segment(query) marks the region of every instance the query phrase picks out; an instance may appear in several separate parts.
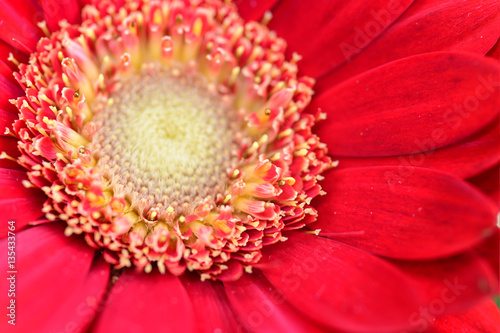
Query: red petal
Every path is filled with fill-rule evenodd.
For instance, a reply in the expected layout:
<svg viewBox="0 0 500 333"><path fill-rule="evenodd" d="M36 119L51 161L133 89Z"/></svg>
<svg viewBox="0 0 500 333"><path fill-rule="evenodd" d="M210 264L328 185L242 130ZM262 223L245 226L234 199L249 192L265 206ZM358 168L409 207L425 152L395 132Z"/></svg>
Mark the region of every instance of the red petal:
<svg viewBox="0 0 500 333"><path fill-rule="evenodd" d="M182 277L185 287L194 306L198 309L204 309L201 311L195 311L194 314L199 332L224 332L245 331L236 318L221 282L207 281L202 282L198 275L194 276L189 273Z"/></svg>
<svg viewBox="0 0 500 333"><path fill-rule="evenodd" d="M250 20L258 21L263 15L267 11L272 9L280 0L254 0L250 1L246 0L234 0L233 3L238 6L238 11L242 18L246 21L252 21Z"/></svg>
<svg viewBox="0 0 500 333"><path fill-rule="evenodd" d="M43 16L36 1L30 1L32 0L15 2L6 0L0 0L0 7L2 10L0 13L0 38L8 44L28 54L34 50L38 41L42 36L41 31L37 26L37 23L43 20Z"/></svg>
<svg viewBox="0 0 500 333"><path fill-rule="evenodd" d="M80 12L81 10L80 5L77 0L66 0L62 1L58 0L41 0L44 15L48 26L51 31L55 31L59 30L59 20L65 19L72 24L78 24L81 20L81 16Z"/></svg>
<svg viewBox="0 0 500 333"><path fill-rule="evenodd" d="M500 332L500 313L495 303L491 300L485 300L480 304L467 312L453 316L445 316L439 317L434 323L434 332L465 332L472 333L495 332Z"/></svg>
<svg viewBox="0 0 500 333"><path fill-rule="evenodd" d="M390 1L383 0L363 1L318 1L282 0L273 11L274 17L269 26L277 32L278 36L284 38L289 46L288 57L293 52L297 52L304 57L300 64L300 69L309 76L318 77L348 60L368 45L399 17L414 0ZM289 28L295 24L299 25L297 29ZM354 48L354 53L350 50Z"/></svg>
<svg viewBox="0 0 500 333"><path fill-rule="evenodd" d="M243 274L243 267L241 263L237 261L233 260L231 260L225 264L228 268L222 271L223 272L216 277L221 281L233 281L239 279Z"/></svg>
<svg viewBox="0 0 500 333"><path fill-rule="evenodd" d="M288 301L300 311L318 322L331 327L350 331L373 332L389 331L403 329L409 326L408 319L411 313L415 311L421 303L421 297L417 294L411 281L393 266L383 260L365 252L337 242L313 235L291 232L288 241L263 248L263 258L256 267L262 270L271 283L283 294Z"/></svg>
<svg viewBox="0 0 500 333"><path fill-rule="evenodd" d="M398 267L402 269L408 274L415 279L420 286L421 292L427 299L427 304L412 315L410 319L412 326L417 326L418 322L422 326L413 328L419 330L425 329L424 325L430 325L432 321L433 317L445 314L454 314L462 312L472 307L482 300L491 296L498 289L498 281L496 275L486 261L477 256L466 254L449 259L429 262L398 262Z"/></svg>
<svg viewBox="0 0 500 333"><path fill-rule="evenodd" d="M465 182L448 174L426 169L418 168L373 167L341 170L331 172L322 183L323 188L329 195L319 198L315 206L318 211L318 221L309 228L321 228L320 235L327 236L377 254L395 258L411 259L438 258L454 254L477 245L493 232L496 223L497 207L484 195Z"/></svg>
<svg viewBox="0 0 500 333"><path fill-rule="evenodd" d="M7 238L0 241L0 245L3 250L0 255L1 261L0 265L2 270L8 277L15 276L15 296L1 298L4 310L10 303L10 299L15 299L16 313L15 327L20 332L39 332L42 325L50 318L58 322L52 324L67 324L66 318L53 316L56 312L65 311L61 307L67 306L68 296L83 287L92 263L94 251L79 238L73 237L65 237L63 224L44 224L15 234L15 262L13 267L8 266L7 250L12 240ZM6 320L1 320L0 325L0 331L9 333L11 327ZM9 289L8 280L4 277L0 283L5 294Z"/></svg>
<svg viewBox="0 0 500 333"><path fill-rule="evenodd" d="M98 318L94 328L95 332L146 332L163 331L167 329L172 332L194 332L194 315L189 296L178 277L168 274L162 275L158 273L146 274L142 272L138 273L131 270L125 270L111 290L109 298L103 312Z"/></svg>
<svg viewBox="0 0 500 333"><path fill-rule="evenodd" d="M103 303L109 281L110 269L110 265L101 258L95 262L81 285L65 293L66 297L61 302L58 308L51 312L49 316L45 318L43 323L38 329L39 332L64 332L72 330L76 332L84 332L96 315Z"/></svg>
<svg viewBox="0 0 500 333"><path fill-rule="evenodd" d="M436 149L459 141L474 133L488 124L497 116L500 103L500 93L498 93L500 64L472 54L439 52L402 59L377 68L352 79L324 93L314 100L311 109L318 106L328 113L328 120L320 125L318 131L332 154L347 156L386 156L415 153Z"/></svg>
<svg viewBox="0 0 500 333"><path fill-rule="evenodd" d="M461 142L444 148L422 152L415 154L395 156L358 158L354 157L335 157L340 161L338 169L369 166L388 166L405 167L409 166L433 169L453 174L461 178L465 178L470 177L486 170L500 161L500 154L498 153L500 140L500 131L497 120L486 128L472 136Z"/></svg>
<svg viewBox="0 0 500 333"><path fill-rule="evenodd" d="M318 83L320 89L328 87L368 70L395 60L419 54L438 51L461 51L474 52L483 55L492 47L500 35L498 2L494 0L486 0L481 2L466 0L423 0L415 2L403 16L377 39L367 47L356 57L337 70L330 73ZM353 49L357 51L356 44L352 44Z"/></svg>
<svg viewBox="0 0 500 333"><path fill-rule="evenodd" d="M25 172L14 170L4 169L0 169L0 187L3 191L0 191L0 213L1 219L0 238L6 237L8 230L4 227L8 221L15 221L16 225L16 230L20 230L36 219L43 215L42 210L42 206L46 196L40 190L32 188L27 189L22 185L21 181L27 179Z"/></svg>
<svg viewBox="0 0 500 333"><path fill-rule="evenodd" d="M230 300L241 319L251 331L260 332L320 332L321 330L313 324L299 312L288 303L283 295L271 285L267 279L259 272L255 272L251 274L246 274L235 282L223 283Z"/></svg>

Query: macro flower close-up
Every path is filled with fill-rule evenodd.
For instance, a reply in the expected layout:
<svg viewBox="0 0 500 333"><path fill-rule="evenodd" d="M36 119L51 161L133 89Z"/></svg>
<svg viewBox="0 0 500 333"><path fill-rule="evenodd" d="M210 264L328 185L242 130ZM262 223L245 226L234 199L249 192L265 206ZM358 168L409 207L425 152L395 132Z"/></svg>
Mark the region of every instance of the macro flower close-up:
<svg viewBox="0 0 500 333"><path fill-rule="evenodd" d="M0 250L2 317L0 332L395 332L500 332L499 291L499 217L500 5L496 0L315 0L0 0Z"/></svg>

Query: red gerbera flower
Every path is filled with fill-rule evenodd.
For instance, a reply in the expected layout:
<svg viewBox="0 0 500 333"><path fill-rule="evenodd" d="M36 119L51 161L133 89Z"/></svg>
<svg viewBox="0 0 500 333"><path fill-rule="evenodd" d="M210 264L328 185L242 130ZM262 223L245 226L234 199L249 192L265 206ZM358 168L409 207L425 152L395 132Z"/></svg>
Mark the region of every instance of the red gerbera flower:
<svg viewBox="0 0 500 333"><path fill-rule="evenodd" d="M495 1L318 1L310 3L296 0L236 1L209 0L121 1L32 0L19 5L1 0L0 125L6 129L0 137L0 209L2 213L2 297L7 316L0 325L2 331L38 332L71 331L275 332L346 331L358 332L497 331L500 314L490 297L498 293L498 190L500 83L498 5Z"/></svg>

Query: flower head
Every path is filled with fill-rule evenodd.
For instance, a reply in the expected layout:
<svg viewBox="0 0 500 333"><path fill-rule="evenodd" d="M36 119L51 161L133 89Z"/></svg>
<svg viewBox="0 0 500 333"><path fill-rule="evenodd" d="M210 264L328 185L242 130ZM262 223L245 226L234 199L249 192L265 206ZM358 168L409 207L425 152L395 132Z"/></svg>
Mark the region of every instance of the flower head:
<svg viewBox="0 0 500 333"><path fill-rule="evenodd" d="M470 9L468 3L446 4L405 1L399 4L349 2L341 6L286 0L243 3L217 0L119 1L91 1L84 6L68 0L67 13L54 1L30 2L26 8L6 4L30 34L20 34L11 29L0 34L12 65L2 63L0 79L6 96L0 103L5 138L0 141L2 186L12 191L0 200L10 231L19 230L19 267L30 279L19 276L19 295L37 311L38 319L18 324L26 329L58 330L69 320L80 330L116 330L135 331L159 329L190 331L328 330L359 331L421 331L431 327L453 327L453 314L465 311L499 290L491 264L499 250L491 250L498 238L498 205L475 187L498 161L499 62L481 57L495 45L500 31L487 32L495 18L493 0L475 10L467 29L447 28L459 36L438 42L426 35L436 23L429 14L444 15L452 22ZM51 306L45 308L25 296L34 286L30 281L66 288L68 295L51 295ZM310 20L297 30L290 25L305 16ZM27 18L23 12L43 14L45 20ZM146 324L140 315L147 312L153 318ZM414 33L421 43L402 37ZM491 309L486 301L475 313ZM22 304L19 311L33 312ZM3 243L12 244L10 233Z"/></svg>
<svg viewBox="0 0 500 333"><path fill-rule="evenodd" d="M284 42L262 25L254 22L247 24L239 17L234 6L213 2L191 6L181 1L155 3L132 1L119 8L114 2L101 2L83 8L83 21L78 27L67 25L40 41L28 64L21 64L15 77L27 94L15 100L20 117L12 128L22 153L17 161L28 169L29 180L25 185L41 188L48 197L43 209L48 219L67 221L66 235L83 234L88 244L97 249L105 249L105 259L117 269L134 266L149 273L155 265L163 274L167 270L178 276L187 270L199 272L203 279L220 276L234 280L259 260L261 247L282 240L282 229L297 229L314 220L316 212L309 204L321 191L316 178L332 164L324 146L310 130L317 118L303 112L311 98L313 79L297 77L297 65L284 61Z"/></svg>

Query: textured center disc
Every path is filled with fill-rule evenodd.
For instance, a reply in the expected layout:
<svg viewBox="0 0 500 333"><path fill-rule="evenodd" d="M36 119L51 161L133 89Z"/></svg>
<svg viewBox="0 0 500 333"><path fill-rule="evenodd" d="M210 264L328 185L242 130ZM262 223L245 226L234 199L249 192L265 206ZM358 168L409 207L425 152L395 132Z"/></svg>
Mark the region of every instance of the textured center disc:
<svg viewBox="0 0 500 333"><path fill-rule="evenodd" d="M123 185L126 194L134 201L145 199L152 206L156 205L161 209L172 207L177 214L187 214L204 199L213 201L216 195L223 192L228 182L228 172L236 165L238 148L236 137L241 125L234 112L217 92L210 91L209 86L204 78L199 74L188 74L182 70L168 69L156 64L149 64L141 72L122 79L117 89L110 97L111 101L94 117L93 121L98 129L91 142L97 150L98 166L106 171L106 175L112 183Z"/></svg>

